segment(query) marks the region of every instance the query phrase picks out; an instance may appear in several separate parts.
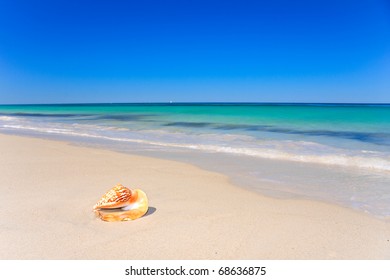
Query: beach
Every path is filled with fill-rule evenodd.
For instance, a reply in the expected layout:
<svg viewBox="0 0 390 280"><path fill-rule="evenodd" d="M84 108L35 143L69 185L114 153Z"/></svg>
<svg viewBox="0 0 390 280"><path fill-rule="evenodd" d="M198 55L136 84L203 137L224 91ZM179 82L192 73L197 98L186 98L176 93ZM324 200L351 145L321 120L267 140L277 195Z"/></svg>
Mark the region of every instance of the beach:
<svg viewBox="0 0 390 280"><path fill-rule="evenodd" d="M390 218L390 106L385 104L277 104L209 103L169 104L153 103L149 104L123 103L117 104L65 104L31 105L0 105L0 133L63 141L77 145L115 151L123 153L183 162L214 172L225 175L236 185L260 194L276 198L316 200L349 208L383 218Z"/></svg>
<svg viewBox="0 0 390 280"><path fill-rule="evenodd" d="M375 259L390 259L390 224L387 220L339 206L307 199L279 199L267 197L233 185L225 175L211 172L189 164L170 160L120 153L108 150L72 145L66 142L0 134L0 183L2 211L0 223L0 259L173 259ZM93 214L92 207L103 194L117 183L133 188L139 188L145 191L149 199L149 212L143 217L134 221L110 223L102 221Z"/></svg>

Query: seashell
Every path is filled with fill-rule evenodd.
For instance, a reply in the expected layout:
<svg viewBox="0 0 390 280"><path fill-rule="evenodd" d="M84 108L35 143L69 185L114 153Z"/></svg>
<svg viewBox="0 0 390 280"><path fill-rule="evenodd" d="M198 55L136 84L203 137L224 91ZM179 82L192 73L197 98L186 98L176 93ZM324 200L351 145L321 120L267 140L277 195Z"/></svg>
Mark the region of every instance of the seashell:
<svg viewBox="0 0 390 280"><path fill-rule="evenodd" d="M146 195L143 191L138 189L132 190L125 187L120 184L118 184L110 190L95 204L94 209L96 215L100 218L105 221L122 221L133 220L141 217L147 213L148 209L148 200Z"/></svg>
<svg viewBox="0 0 390 280"><path fill-rule="evenodd" d="M94 209L95 210L102 209L106 209L119 208L123 206L126 206L132 195L132 194L131 190L127 188L120 184L118 184L104 194L100 200L95 204Z"/></svg>

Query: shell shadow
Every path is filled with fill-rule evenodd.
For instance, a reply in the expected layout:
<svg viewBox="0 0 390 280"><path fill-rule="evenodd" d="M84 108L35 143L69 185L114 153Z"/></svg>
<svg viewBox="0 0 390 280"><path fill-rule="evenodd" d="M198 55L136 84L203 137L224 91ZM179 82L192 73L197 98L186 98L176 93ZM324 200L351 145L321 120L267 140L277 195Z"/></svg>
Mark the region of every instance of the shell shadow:
<svg viewBox="0 0 390 280"><path fill-rule="evenodd" d="M151 215L157 211L158 210L154 207L148 207L148 211L147 212L144 216L145 217Z"/></svg>

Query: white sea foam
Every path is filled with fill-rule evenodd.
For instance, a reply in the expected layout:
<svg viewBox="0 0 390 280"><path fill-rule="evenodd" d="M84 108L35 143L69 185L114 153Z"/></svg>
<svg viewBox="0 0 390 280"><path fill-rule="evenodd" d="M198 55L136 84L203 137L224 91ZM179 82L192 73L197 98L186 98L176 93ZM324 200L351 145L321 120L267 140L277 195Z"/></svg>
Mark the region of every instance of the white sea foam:
<svg viewBox="0 0 390 280"><path fill-rule="evenodd" d="M15 120L18 118L7 116L0 116L0 121L10 121Z"/></svg>

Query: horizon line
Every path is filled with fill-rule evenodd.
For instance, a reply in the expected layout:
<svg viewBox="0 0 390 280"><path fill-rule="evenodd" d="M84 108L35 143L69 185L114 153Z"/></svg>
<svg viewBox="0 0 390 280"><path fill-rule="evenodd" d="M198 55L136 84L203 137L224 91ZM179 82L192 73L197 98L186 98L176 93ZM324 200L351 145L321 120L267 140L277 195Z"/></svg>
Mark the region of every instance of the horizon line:
<svg viewBox="0 0 390 280"><path fill-rule="evenodd" d="M359 102L217 102L219 101L211 102L179 102L169 101L167 102L91 102L69 103L18 103L0 104L0 106L45 106L66 105L70 106L85 105L390 105L390 103L375 102L371 103Z"/></svg>

